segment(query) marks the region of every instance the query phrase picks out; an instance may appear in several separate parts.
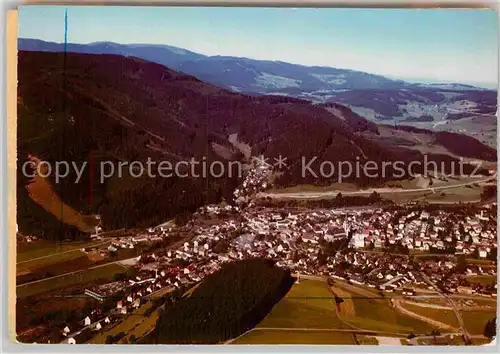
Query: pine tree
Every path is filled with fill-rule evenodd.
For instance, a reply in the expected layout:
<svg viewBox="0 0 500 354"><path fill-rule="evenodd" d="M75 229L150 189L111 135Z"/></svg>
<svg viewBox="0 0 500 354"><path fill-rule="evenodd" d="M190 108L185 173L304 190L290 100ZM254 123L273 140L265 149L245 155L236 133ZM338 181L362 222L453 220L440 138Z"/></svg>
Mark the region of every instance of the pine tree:
<svg viewBox="0 0 500 354"><path fill-rule="evenodd" d="M484 332L483 333L485 337L492 339L495 335L496 337L496 317L486 322L488 323L486 323L484 330Z"/></svg>

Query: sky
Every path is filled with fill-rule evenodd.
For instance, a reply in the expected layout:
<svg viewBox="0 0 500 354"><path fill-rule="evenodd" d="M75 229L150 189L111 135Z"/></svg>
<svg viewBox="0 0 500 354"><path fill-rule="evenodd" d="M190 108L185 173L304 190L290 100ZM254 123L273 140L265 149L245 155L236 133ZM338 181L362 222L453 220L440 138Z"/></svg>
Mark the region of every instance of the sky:
<svg viewBox="0 0 500 354"><path fill-rule="evenodd" d="M363 71L416 82L457 82L488 87L497 87L498 75L498 14L491 10L345 9L198 7L145 7L39 6L32 5L19 7L19 37L58 42L64 42L64 10L68 8L68 43L89 43L99 41L110 41L124 44L133 43L166 44L187 49L207 55L227 55L269 60L279 60L296 64L328 66Z"/></svg>

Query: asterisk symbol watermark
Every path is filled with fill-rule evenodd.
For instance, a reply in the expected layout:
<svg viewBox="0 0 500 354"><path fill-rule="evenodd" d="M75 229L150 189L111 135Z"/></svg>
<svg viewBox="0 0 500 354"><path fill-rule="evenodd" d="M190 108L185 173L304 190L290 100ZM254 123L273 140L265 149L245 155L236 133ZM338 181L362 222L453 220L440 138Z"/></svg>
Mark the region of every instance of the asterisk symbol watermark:
<svg viewBox="0 0 500 354"><path fill-rule="evenodd" d="M275 156L274 160L275 160L274 166L276 166L280 169L285 167L287 166L286 162L287 158L282 156L281 154L276 158Z"/></svg>
<svg viewBox="0 0 500 354"><path fill-rule="evenodd" d="M258 157L253 157L253 160L256 161L257 165L257 166L262 167L268 167L271 165L266 161L269 159L261 155Z"/></svg>

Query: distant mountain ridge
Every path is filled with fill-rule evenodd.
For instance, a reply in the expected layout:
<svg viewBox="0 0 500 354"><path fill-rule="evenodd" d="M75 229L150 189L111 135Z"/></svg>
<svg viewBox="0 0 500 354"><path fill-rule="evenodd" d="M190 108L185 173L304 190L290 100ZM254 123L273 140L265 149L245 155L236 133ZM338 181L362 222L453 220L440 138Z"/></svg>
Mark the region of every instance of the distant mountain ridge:
<svg viewBox="0 0 500 354"><path fill-rule="evenodd" d="M299 92L310 92L312 96L328 98L328 93L341 92L345 90L367 89L433 88L437 89L484 90L470 85L458 84L416 84L401 80L392 79L379 75L353 70L322 66L308 66L278 61L260 60L230 56L209 56L173 46L152 44L121 44L110 42L94 42L87 44L67 43L67 51L72 52L92 54L116 54L126 56L133 56L158 63L175 70L195 76L203 81L239 92L258 93L273 93L278 92L293 95ZM56 52L64 50L64 44L32 39L20 38L18 44L19 50Z"/></svg>

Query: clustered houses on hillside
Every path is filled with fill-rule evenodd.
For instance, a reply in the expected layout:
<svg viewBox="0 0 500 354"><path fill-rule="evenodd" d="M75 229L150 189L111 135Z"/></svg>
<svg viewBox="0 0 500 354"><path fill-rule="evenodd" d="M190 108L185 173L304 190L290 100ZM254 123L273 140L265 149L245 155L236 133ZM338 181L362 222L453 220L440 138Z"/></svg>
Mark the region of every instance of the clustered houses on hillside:
<svg viewBox="0 0 500 354"><path fill-rule="evenodd" d="M395 221L390 212L377 211L369 217L359 221L353 225L356 232L351 242L356 249L371 246L377 248L390 248L396 245L407 250L424 251L434 250L437 254L448 249L448 253L462 252L467 255L476 255L480 258L487 258L496 247L496 216L481 210L478 214L451 221L450 217L456 218L456 215L439 211L430 215L427 211L417 212L413 211L402 215Z"/></svg>
<svg viewBox="0 0 500 354"><path fill-rule="evenodd" d="M402 249L420 249L424 244L437 249L443 249L442 244L449 248L453 241L439 233L446 227L449 214L441 212L432 213L411 211L395 218L392 212L377 209L349 212L341 210L287 211L262 208L248 208L239 213L239 218L208 224L191 225L189 231L194 236L176 249L143 255L139 261L143 268L156 273L128 280L135 284L145 283L141 293L146 294L168 286L176 287L198 281L219 268L222 263L233 260L255 257L275 258L279 265L304 274L324 274L390 290L411 283L418 283L418 277L406 255L371 253L365 249L384 248L399 244ZM419 270L434 276L436 280L454 282L456 260L443 261L423 260L419 262ZM480 219L484 226L464 232L476 231L480 235L480 244L491 251L496 247L495 240L490 237L494 224L493 215L482 213L464 219L463 224L473 225ZM147 238L167 237L175 228L171 226L151 229ZM204 208L205 212L217 214L220 208L214 207ZM493 269L474 269L479 274L491 274ZM139 242L144 236L140 236L126 242ZM474 248L473 239L467 247ZM466 272L473 272L470 265ZM334 250L327 254L330 247Z"/></svg>
<svg viewBox="0 0 500 354"><path fill-rule="evenodd" d="M256 257L262 257L275 260L278 266L288 268L294 273L306 275L321 275L390 292L401 290L410 295L422 288L432 288L436 283L443 291L496 296L496 285L482 285L464 280L466 275L495 275L495 267L477 266L467 263L464 269L458 271L455 253L482 248L488 253L496 251L496 240L491 236L496 228L495 211L483 208L476 214L456 217L456 213L418 211L402 208L398 210L368 209L354 211L319 209L279 209L259 207L247 207L235 214L234 209L217 206L206 206L197 212L220 217L221 211L233 216L216 222L192 221L183 226L165 224L149 229L146 234L114 239L112 245L115 249L133 247L140 242L149 242L170 237L177 233L189 235L178 247L159 248L152 252L142 254L124 278L118 281L86 289L85 294L103 302L112 297L117 300L110 313L97 310L87 317L80 327L90 320L90 326L96 332L106 324L105 319L130 313L155 293L168 292L177 288L186 288L218 270L225 262ZM454 250L436 258L412 259L402 251L412 250L411 244L414 250ZM67 336L74 332L73 328L63 328L62 333Z"/></svg>
<svg viewBox="0 0 500 354"><path fill-rule="evenodd" d="M469 264L459 269L455 253L481 258L496 255L496 204L478 209L470 215L440 210L427 210L409 205L394 209L366 208L356 210L272 208L254 206L249 197L266 188L270 167L257 163L257 167L248 169L241 187L233 192L238 206L206 205L198 210L191 221L182 226L177 226L170 222L153 227L138 235L113 239L108 251L115 252L120 249L130 249L142 244L146 245L169 239L184 239L184 243L172 242L176 246L161 247L137 257L130 271L119 281L87 289L84 293L105 303L110 298L117 302L110 313L94 312L89 318L94 330L98 330L116 316L130 313L153 295L187 287L215 272L226 262L248 258L261 257L275 260L277 265L299 274L325 276L390 292L403 289L405 294L412 294L419 288L432 288L436 283L443 291L473 293L496 297L496 285L469 284L463 275L495 274L496 268L480 267ZM408 257L408 252L422 252L443 253L443 257L414 260ZM74 330L63 328L63 333L67 336Z"/></svg>
<svg viewBox="0 0 500 354"><path fill-rule="evenodd" d="M262 161L256 158L252 161L253 166L247 169L246 168L244 179L239 188L235 189L233 193L236 203L239 207L243 207L247 205L251 206L250 197L267 188L269 184L268 181L272 168L272 166L266 163L263 157L261 157Z"/></svg>
<svg viewBox="0 0 500 354"><path fill-rule="evenodd" d="M30 243L38 241L39 239L37 236L27 235L20 234L18 231L17 224L16 227L16 242L19 243Z"/></svg>

